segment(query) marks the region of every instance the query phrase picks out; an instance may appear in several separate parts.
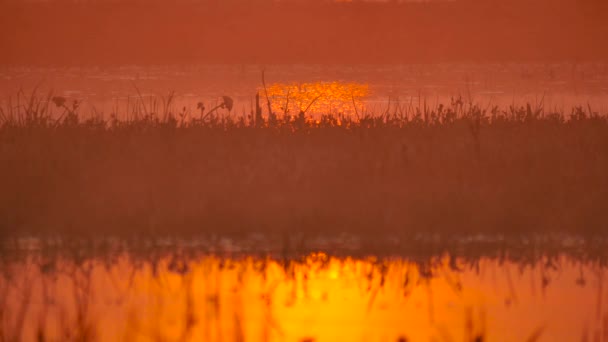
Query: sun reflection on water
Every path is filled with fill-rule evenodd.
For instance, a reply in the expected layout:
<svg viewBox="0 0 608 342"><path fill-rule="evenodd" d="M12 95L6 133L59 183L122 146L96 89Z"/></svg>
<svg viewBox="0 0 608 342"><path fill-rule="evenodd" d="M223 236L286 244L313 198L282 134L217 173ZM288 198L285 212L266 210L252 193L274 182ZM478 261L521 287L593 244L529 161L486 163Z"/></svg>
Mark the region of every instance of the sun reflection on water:
<svg viewBox="0 0 608 342"><path fill-rule="evenodd" d="M192 259L176 255L142 262L123 255L110 262L103 259L83 261L60 259L49 262L34 258L16 262L6 269L0 284L3 312L12 314L2 316L2 332L28 341L41 337L53 340L77 339L110 341L183 340L210 341L384 341L459 340L472 341L478 336L493 340L524 340L541 327L547 340L578 340L586 327L594 324L601 278L592 286L581 286L580 278L585 274L591 276L603 270L592 265L575 263L563 258L551 261L555 268L547 267L547 260L526 266L489 259L470 261L443 258L422 262L402 259L344 258L331 257L324 253L313 253L297 260L288 260L254 257L226 258L210 255Z"/></svg>

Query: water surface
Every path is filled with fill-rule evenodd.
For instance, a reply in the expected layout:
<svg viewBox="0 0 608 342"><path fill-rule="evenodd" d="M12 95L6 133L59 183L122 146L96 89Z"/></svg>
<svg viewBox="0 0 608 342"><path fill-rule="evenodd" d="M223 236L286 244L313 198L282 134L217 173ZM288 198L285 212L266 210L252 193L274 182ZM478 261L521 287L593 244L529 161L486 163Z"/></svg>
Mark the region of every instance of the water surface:
<svg viewBox="0 0 608 342"><path fill-rule="evenodd" d="M446 104L457 98L482 104L489 107L493 105L504 107L529 103L550 110L563 110L568 114L572 106L591 106L594 111L608 111L608 66L604 64L566 64L448 64L404 65L196 65L145 67L138 66L61 68L5 68L0 71L0 99L5 106L10 95L14 106L19 89L25 90L22 97L27 97L34 88L43 96L49 92L83 102L82 114L103 113L108 115L114 112L129 113L140 102L144 102L147 111L163 112L168 97L173 96L171 108L174 113L182 112L184 106L191 116L197 115L197 104L202 101L208 109L221 102L220 97L226 95L235 99L235 106L231 114L249 114L254 105L256 91L262 95L262 106L266 111L266 100L261 77L263 69L270 99L276 112L281 113L288 99L287 92L291 89L291 113L306 106L315 94L322 95L312 111L327 113L352 112L355 104L372 112L398 111L400 107ZM294 89L308 93L309 99L303 100Z"/></svg>
<svg viewBox="0 0 608 342"><path fill-rule="evenodd" d="M489 341L530 341L537 336L540 341L604 341L608 332L608 301L605 286L605 260L586 254L576 254L566 242L559 251L528 246L526 255L502 248L496 255L484 252L468 256L455 249L453 253L400 255L393 252L375 257L353 252L351 257L340 252L334 255L319 251L298 254L237 252L243 241L216 240L214 253L201 244L176 246L171 242L144 252L124 249L76 248L27 248L4 253L0 283L2 332L5 338L32 340L42 336L51 340L80 339L107 341L185 340L228 341L472 341L479 337ZM475 245L461 243L461 247L470 248Z"/></svg>

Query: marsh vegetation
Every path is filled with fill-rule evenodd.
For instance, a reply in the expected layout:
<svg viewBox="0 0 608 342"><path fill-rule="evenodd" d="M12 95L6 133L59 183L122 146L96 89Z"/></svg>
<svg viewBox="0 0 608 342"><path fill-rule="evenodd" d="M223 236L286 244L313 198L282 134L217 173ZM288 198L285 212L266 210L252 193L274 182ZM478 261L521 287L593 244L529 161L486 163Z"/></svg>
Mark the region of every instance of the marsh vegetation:
<svg viewBox="0 0 608 342"><path fill-rule="evenodd" d="M0 188L0 223L3 233L49 233L70 232L82 234L132 233L266 232L432 232L563 232L600 233L606 229L608 194L608 119L589 106L575 107L566 112L553 111L536 104L509 107L483 106L454 97L450 103L431 106L423 102L400 106L373 113L361 108L352 114L276 113L262 93L249 113L242 115L231 112L232 99L224 97L219 105L209 109L173 110L170 97L158 99L154 108L140 97L127 113L110 113L108 118L94 112L81 119L79 104L57 96L39 97L34 94L0 110Z"/></svg>
<svg viewBox="0 0 608 342"><path fill-rule="evenodd" d="M0 342L7 341L429 341L591 341L608 342L608 317L605 274L608 256L608 45L602 43L608 35L608 3L600 0L460 0L456 1L210 0L116 0L60 1L0 0Z"/></svg>

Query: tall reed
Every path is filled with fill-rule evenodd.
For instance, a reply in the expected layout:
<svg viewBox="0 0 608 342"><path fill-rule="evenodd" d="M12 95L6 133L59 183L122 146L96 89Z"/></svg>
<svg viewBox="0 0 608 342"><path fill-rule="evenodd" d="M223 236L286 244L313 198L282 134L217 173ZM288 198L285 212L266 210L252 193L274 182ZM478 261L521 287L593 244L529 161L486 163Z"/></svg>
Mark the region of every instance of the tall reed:
<svg viewBox="0 0 608 342"><path fill-rule="evenodd" d="M173 111L170 106L132 106L133 113L111 113L109 120L96 112L84 119L79 105L51 95L43 98L32 96L16 105L14 100L0 111L0 230L7 234L72 232L76 233L257 231L262 232L421 232L512 232L531 231L604 232L608 221L608 119L586 106L574 107L570 113L550 111L531 105L505 108L486 107L456 99L447 105L396 107L380 114L357 112L359 118L339 113L321 115L264 113L259 103L246 115L227 115L227 108L197 117Z"/></svg>

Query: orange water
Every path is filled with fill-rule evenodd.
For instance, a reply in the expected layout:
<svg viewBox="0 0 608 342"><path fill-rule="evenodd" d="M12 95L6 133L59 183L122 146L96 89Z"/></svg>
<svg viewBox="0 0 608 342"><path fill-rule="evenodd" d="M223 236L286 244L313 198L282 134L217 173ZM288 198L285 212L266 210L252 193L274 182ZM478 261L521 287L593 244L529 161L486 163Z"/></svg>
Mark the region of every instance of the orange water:
<svg viewBox="0 0 608 342"><path fill-rule="evenodd" d="M608 309L602 268L594 263L580 263L563 257L526 264L484 258L471 260L442 258L421 262L403 259L337 258L321 253L313 253L295 262L256 257L222 258L210 255L190 258L171 256L143 261L124 255L80 261L62 258L50 262L34 256L4 264L0 287L3 337L29 341L41 336L50 340L84 339L106 341L190 340L199 341L397 341L400 337L412 341L471 341L477 336L483 336L485 341L524 341L539 333L542 341L581 341L586 336L594 341L608 341Z"/></svg>
<svg viewBox="0 0 608 342"><path fill-rule="evenodd" d="M608 112L608 66L604 64L493 64L374 65L203 65L190 65L155 67L130 66L126 67L36 68L0 68L0 105L7 107L27 100L34 88L40 97L45 97L50 93L82 102L79 114L86 116L96 113L109 117L112 113L131 115L138 110L163 115L170 96L169 110L176 115L182 113L185 107L187 118L198 117L197 103L202 102L208 110L221 103L221 96L229 96L234 99L233 111L220 110L218 114L235 116L248 115L255 109L255 93L260 92L263 114L267 113L266 96L262 82L262 70L265 70L265 81L273 109L278 114L282 114L287 103L292 115L298 115L297 111L308 106L315 97L322 95L309 110L307 114L353 114L355 106L360 115L364 110L377 115L387 112L401 114L415 107L427 106L433 108L439 104L449 105L452 98L462 97L463 101L471 101L489 108L494 105L504 108L529 103L534 106L541 106L547 111L564 111L569 114L572 106L591 106L593 111Z"/></svg>

